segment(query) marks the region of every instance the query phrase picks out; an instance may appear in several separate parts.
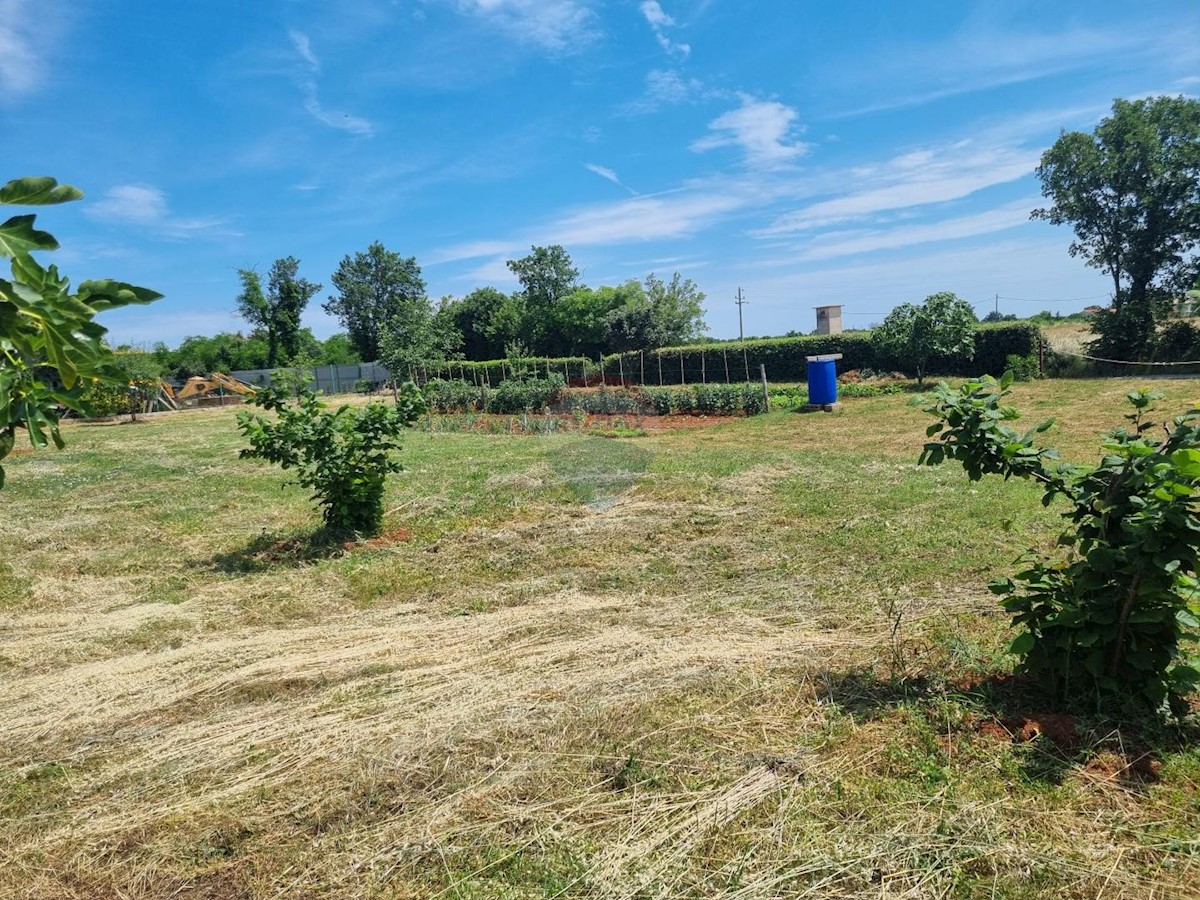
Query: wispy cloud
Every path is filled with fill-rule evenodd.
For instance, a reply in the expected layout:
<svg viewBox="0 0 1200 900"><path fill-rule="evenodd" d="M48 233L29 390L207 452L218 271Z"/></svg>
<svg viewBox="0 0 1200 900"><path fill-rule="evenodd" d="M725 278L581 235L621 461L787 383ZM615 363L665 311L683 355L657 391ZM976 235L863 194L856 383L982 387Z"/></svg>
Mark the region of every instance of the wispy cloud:
<svg viewBox="0 0 1200 900"><path fill-rule="evenodd" d="M805 240L789 258L789 263L823 260L945 241L964 239L994 233L1021 226L1029 222L1029 212L1039 204L1039 198L1032 197L1009 203L997 208L978 213L921 224L906 223L894 228L828 232Z"/></svg>
<svg viewBox="0 0 1200 900"><path fill-rule="evenodd" d="M754 192L751 186L738 182L706 184L657 195L640 195L623 200L588 205L566 212L547 222L524 229L513 239L506 241L478 241L444 248L435 255L436 262L449 262L515 251L533 244L562 244L569 247L615 245L683 237L699 233L726 216L753 203Z"/></svg>
<svg viewBox="0 0 1200 900"><path fill-rule="evenodd" d="M988 187L1014 181L1032 173L1038 162L1039 152L1018 147L998 146L980 146L964 141L946 147L909 152L877 165L858 167L842 173L843 182L856 185L856 189L778 216L770 225L753 233L760 237L775 237L869 217L882 213L915 208L962 198Z"/></svg>
<svg viewBox="0 0 1200 900"><path fill-rule="evenodd" d="M325 109L319 100L318 80L321 70L321 64L311 45L309 37L304 33L294 30L289 30L289 37L304 66L304 73L298 78L297 83L303 95L305 110L316 120L330 127L363 136L372 136L374 131L372 124L364 118L340 111Z"/></svg>
<svg viewBox="0 0 1200 900"><path fill-rule="evenodd" d="M665 52L684 58L689 57L691 50L690 44L674 42L667 34L667 30L676 26L676 22L674 18L667 14L657 0L643 0L639 8L652 30L656 39Z"/></svg>
<svg viewBox="0 0 1200 900"><path fill-rule="evenodd" d="M858 65L829 73L835 96L843 86L873 95L869 103L842 109L828 117L840 118L914 107L957 96L1022 83L1086 69L1110 69L1142 65L1149 58L1185 58L1179 53L1197 38L1197 29L1164 29L1149 21L1140 27L1076 28L1057 32L1020 30L995 26L972 26L936 43L892 43L872 54L869 68ZM898 85L904 85L904 93L895 93Z"/></svg>
<svg viewBox="0 0 1200 900"><path fill-rule="evenodd" d="M772 166L789 162L803 155L809 146L794 139L794 133L797 129L794 124L797 114L795 110L777 101L760 100L743 93L740 107L723 114L709 123L710 134L694 142L690 148L696 152L703 152L722 147L735 146L742 150L747 163L752 166Z"/></svg>
<svg viewBox="0 0 1200 900"><path fill-rule="evenodd" d="M650 71L646 76L644 92L642 96L621 106L618 111L625 114L641 114L652 113L664 107L694 101L703 95L704 87L700 81L694 78L685 78L679 71L655 69Z"/></svg>
<svg viewBox="0 0 1200 900"><path fill-rule="evenodd" d="M127 184L114 187L105 192L102 199L87 204L84 209L86 215L94 220L110 224L141 227L162 237L183 239L205 233L227 235L233 233L223 229L228 220L212 217L183 218L172 215L165 192L155 187L147 185Z"/></svg>
<svg viewBox="0 0 1200 900"><path fill-rule="evenodd" d="M598 18L588 6L578 0L452 0L459 13L477 18L500 30L516 41L535 45L554 54L572 54L585 48L600 37Z"/></svg>
<svg viewBox="0 0 1200 900"><path fill-rule="evenodd" d="M45 62L38 48L46 46L46 28L53 28L53 16L45 15L46 10L39 10L37 0L0 0L0 101L4 95L12 97L28 94L41 84L46 74Z"/></svg>
<svg viewBox="0 0 1200 900"><path fill-rule="evenodd" d="M620 187L632 194L636 196L639 193L623 183L616 172L610 168L592 163L585 163L584 168Z"/></svg>

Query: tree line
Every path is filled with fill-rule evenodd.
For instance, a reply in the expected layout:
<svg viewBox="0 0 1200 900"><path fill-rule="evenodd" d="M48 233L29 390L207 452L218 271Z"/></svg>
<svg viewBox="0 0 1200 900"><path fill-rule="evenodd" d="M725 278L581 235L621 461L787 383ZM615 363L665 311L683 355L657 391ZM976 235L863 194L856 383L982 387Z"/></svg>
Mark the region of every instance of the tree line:
<svg viewBox="0 0 1200 900"><path fill-rule="evenodd" d="M397 372L419 364L455 359L488 360L510 355L585 356L688 342L700 337L706 328L703 318L704 293L676 271L668 281L653 274L616 285L588 286L582 282L579 271L563 246L533 247L527 256L506 261L522 287L510 294L493 287L481 287L460 298L444 297L433 303L416 257L405 257L375 241L365 250L344 256L331 278L333 291L322 305L346 330L322 342L299 323L306 307L324 287L299 275L300 261L291 256L275 261L265 275L252 268L238 270L241 289L236 301L239 314L251 327L249 334L235 333L188 337L174 350L160 343L151 351L165 372L181 377L215 371L380 361Z"/></svg>

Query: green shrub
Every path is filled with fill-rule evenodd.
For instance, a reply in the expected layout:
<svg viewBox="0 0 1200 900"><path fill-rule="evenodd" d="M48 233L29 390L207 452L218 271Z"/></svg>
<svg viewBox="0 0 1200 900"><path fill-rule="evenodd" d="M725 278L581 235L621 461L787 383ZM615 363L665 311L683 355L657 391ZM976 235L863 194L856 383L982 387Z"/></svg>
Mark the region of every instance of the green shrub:
<svg viewBox="0 0 1200 900"><path fill-rule="evenodd" d="M524 412L528 410L539 410L556 402L561 394L565 383L563 377L554 373L547 379L510 379L501 382L487 397L487 411L494 413L512 414Z"/></svg>
<svg viewBox="0 0 1200 900"><path fill-rule="evenodd" d="M1044 506L1061 496L1071 507L1063 514L1070 524L1057 543L1068 549L1061 559L1036 558L1020 572L990 585L1020 630L1010 649L1021 659L1021 668L1063 697L1087 697L1097 703L1161 711L1165 702L1179 716L1188 710L1185 695L1200 685L1200 663L1193 653L1200 626L1197 571L1200 524L1195 502L1200 493L1200 409L1173 418L1162 437L1158 425L1145 419L1159 395L1143 390L1126 395L1135 410L1125 418L1131 423L1108 434L1103 460L1095 467L1055 464L1056 452L1032 446L1035 435L1051 427L1052 419L1022 434L1002 424L1020 417L1016 410L1002 402L1013 377L1007 373L1000 383L986 376L954 389L942 382L926 409L938 419L926 432L937 440L926 444L919 462L932 466L951 458L961 463L972 481L989 474L1032 479L1045 487Z"/></svg>
<svg viewBox="0 0 1200 900"><path fill-rule="evenodd" d="M345 405L330 413L313 393L305 391L294 406L277 388L257 392L252 403L278 415L275 422L249 410L238 413L238 426L252 446L240 450L241 458L259 458L296 471L295 482L310 489L323 510L325 525L332 530L372 535L381 530L386 476L403 468L390 454L401 447L397 438L404 428L413 424L428 408L423 395L416 386L408 382L400 389L397 404L371 403L361 408Z"/></svg>
<svg viewBox="0 0 1200 900"><path fill-rule="evenodd" d="M481 405L486 406L486 389L482 389L469 382L461 380L444 380L435 378L427 382L422 389L431 409L439 413L468 412L478 410Z"/></svg>
<svg viewBox="0 0 1200 900"><path fill-rule="evenodd" d="M299 399L303 393L309 390L314 380L312 370L306 368L294 367L292 368L279 368L272 371L270 375L270 387L284 396Z"/></svg>
<svg viewBox="0 0 1200 900"><path fill-rule="evenodd" d="M1200 330L1187 321L1173 321L1164 326L1156 335L1153 346L1153 360L1161 362L1176 362L1200 359Z"/></svg>
<svg viewBox="0 0 1200 900"><path fill-rule="evenodd" d="M1013 373L1014 380L1023 382L1032 380L1039 377L1039 365L1038 358L1032 355L1022 356L1015 354L1010 354L1006 360L1006 370Z"/></svg>
<svg viewBox="0 0 1200 900"><path fill-rule="evenodd" d="M673 407L673 389L665 387L647 387L642 389L643 396L645 397L651 412L657 415L670 415Z"/></svg>
<svg viewBox="0 0 1200 900"><path fill-rule="evenodd" d="M648 405L644 396L630 389L614 389L602 388L598 390L566 390L563 395L566 408L571 411L578 410L584 413L612 415L636 413Z"/></svg>

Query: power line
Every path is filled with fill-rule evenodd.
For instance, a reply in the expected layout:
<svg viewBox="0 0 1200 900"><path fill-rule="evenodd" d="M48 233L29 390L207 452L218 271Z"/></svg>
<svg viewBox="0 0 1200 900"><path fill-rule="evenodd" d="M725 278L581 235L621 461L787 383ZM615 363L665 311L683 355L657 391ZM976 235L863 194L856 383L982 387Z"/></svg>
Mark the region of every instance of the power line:
<svg viewBox="0 0 1200 900"><path fill-rule="evenodd" d="M1089 300L1106 299L1110 297L1109 294L1054 300L1019 298L997 295L997 299L1020 302L1025 302L1041 304L1067 303L1080 302Z"/></svg>
<svg viewBox="0 0 1200 900"><path fill-rule="evenodd" d="M1200 360L1169 362L1143 361L1136 361L1112 359L1092 356L1055 348L1051 344L1051 349L1057 353L1078 358L1108 363L1141 366L1169 366L1200 365Z"/></svg>

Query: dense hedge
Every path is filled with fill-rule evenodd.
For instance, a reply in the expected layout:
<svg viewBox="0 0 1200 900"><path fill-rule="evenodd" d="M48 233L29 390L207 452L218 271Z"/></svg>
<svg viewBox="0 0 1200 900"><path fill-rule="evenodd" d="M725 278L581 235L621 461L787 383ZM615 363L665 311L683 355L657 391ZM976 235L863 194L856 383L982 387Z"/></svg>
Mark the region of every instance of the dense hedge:
<svg viewBox="0 0 1200 900"><path fill-rule="evenodd" d="M760 376L760 365L765 365L768 379L774 382L807 381L807 356L842 353L837 370L869 369L906 370L903 361L882 358L872 343L870 332L846 332L838 335L761 339L725 343L666 348L648 352L635 352L605 357L604 373L609 376L623 371L626 381L636 383L644 376L644 384L668 384L757 380ZM1040 331L1035 325L1017 322L980 326L976 334L974 359L967 361L936 360L931 369L935 374L954 375L1003 374L1009 356L1037 356Z"/></svg>
<svg viewBox="0 0 1200 900"><path fill-rule="evenodd" d="M476 386L494 387L513 377L514 371L510 359L485 361L453 361L422 367L422 371L416 373L421 380L432 379L461 380ZM580 383L599 369L599 359L589 360L582 357L555 358L531 357L519 360L520 374L541 378L557 375L569 383Z"/></svg>
<svg viewBox="0 0 1200 900"><path fill-rule="evenodd" d="M604 357L602 373L607 383L658 385L753 382L760 378L760 365L764 365L770 382L807 381L807 356L841 353L844 358L838 362L838 372L860 369L908 371L903 360L882 358L871 341L871 331L712 343L615 354ZM981 325L975 336L975 356L969 361L935 360L930 371L935 375L1003 375L1010 356L1036 359L1042 334L1037 326L1025 321ZM602 362L581 357L557 358L538 357L521 360L518 366L541 379L555 374L574 387L599 381ZM513 376L509 359L483 362L452 362L426 368L425 377L460 379L477 386L495 386Z"/></svg>

